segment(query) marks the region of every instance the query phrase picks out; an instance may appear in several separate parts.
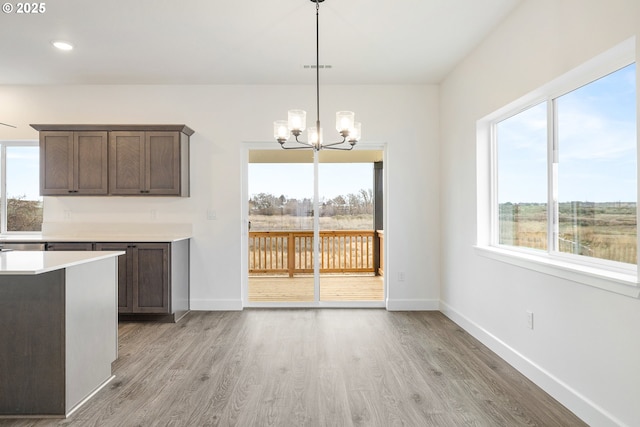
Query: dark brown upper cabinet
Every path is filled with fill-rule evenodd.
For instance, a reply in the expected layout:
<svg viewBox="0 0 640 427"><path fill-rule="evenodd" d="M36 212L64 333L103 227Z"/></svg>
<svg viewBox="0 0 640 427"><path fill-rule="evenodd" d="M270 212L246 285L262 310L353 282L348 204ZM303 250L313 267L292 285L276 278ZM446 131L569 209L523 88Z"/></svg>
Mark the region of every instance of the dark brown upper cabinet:
<svg viewBox="0 0 640 427"><path fill-rule="evenodd" d="M186 142L181 141L181 134L177 132L109 132L109 153L110 158L109 173L110 193L116 195L136 195L140 194L181 196L188 190L188 176L182 175L181 159L186 155L181 148L186 146Z"/></svg>
<svg viewBox="0 0 640 427"><path fill-rule="evenodd" d="M61 131L42 131L40 135L40 186L42 195L106 195L108 191L108 133L104 131L89 131L83 132Z"/></svg>
<svg viewBox="0 0 640 427"><path fill-rule="evenodd" d="M102 195L135 196L189 196L189 137L195 132L184 125L30 125L40 132L41 160L41 195Z"/></svg>

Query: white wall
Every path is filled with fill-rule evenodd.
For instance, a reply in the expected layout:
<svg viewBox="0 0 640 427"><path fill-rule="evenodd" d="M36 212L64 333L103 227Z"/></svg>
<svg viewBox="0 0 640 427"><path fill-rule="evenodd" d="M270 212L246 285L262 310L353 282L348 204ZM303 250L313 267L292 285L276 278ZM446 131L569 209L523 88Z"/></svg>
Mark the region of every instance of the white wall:
<svg viewBox="0 0 640 427"><path fill-rule="evenodd" d="M591 425L640 425L640 362L640 334L636 331L640 321L640 300L627 297L517 267L479 256L473 249L476 238L476 121L634 35L640 38L640 3L636 0L525 0L479 47L448 76L441 86L442 252L442 310L537 382ZM535 330L527 329L525 310L535 311Z"/></svg>
<svg viewBox="0 0 640 427"><path fill-rule="evenodd" d="M441 298L441 309L593 425L622 424L635 425L640 418L640 362L640 336L634 329L640 322L640 301L479 257L472 247L476 237L476 121L629 37L640 36L640 3L636 0L527 0L444 81L439 91L435 86L358 86L322 88L323 123L329 128L333 111L352 108L363 123L364 140L388 144L385 166L387 177L386 272L389 278L389 307L393 309L434 309ZM149 223L151 209L158 210L158 222L185 222L193 224L191 305L195 310L236 309L241 308L241 203L241 142L260 141L271 145L272 120L283 118L290 107L314 108L314 87L284 86L4 86L0 87L0 121L18 125L18 129L0 127L0 140L37 139L37 134L28 123L185 123L196 131L191 140L191 198L45 198L45 221ZM532 332L526 328L525 309L536 312L536 326ZM206 209L216 209L217 221L206 221ZM406 281L397 282L398 272L405 272ZM71 220L65 219L64 211L71 211Z"/></svg>
<svg viewBox="0 0 640 427"><path fill-rule="evenodd" d="M150 86L0 86L0 121L17 125L18 130L0 126L0 140L37 139L37 133L27 125L33 123L184 123L196 131L191 140L191 198L149 198L121 197L95 198L45 197L45 222L69 221L86 223L119 222L147 223L151 221L151 210L157 210L157 223L191 223L194 234L191 247L191 309L241 309L241 243L243 224L241 216L241 152L242 142L263 141L265 145L277 144L272 139L272 121L286 118L286 109L298 107L312 111L315 107L315 88L311 86ZM386 172L388 176L385 192L388 213L386 235L388 248L385 269L390 278L388 307L392 309L437 309L439 298L439 204L438 88L434 86L352 86L348 87L320 87L324 128L332 129L335 110L354 110L363 124L364 144L368 141L387 144ZM206 209L216 210L217 220L206 220ZM396 282L398 272L405 272L405 282ZM70 219L65 219L65 211L69 211Z"/></svg>

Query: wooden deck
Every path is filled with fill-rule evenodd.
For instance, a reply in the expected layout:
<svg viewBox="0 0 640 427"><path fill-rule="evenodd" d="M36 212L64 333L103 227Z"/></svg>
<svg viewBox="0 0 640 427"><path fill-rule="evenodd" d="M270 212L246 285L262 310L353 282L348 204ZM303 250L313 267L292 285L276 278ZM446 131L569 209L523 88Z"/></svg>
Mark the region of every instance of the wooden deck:
<svg viewBox="0 0 640 427"><path fill-rule="evenodd" d="M312 275L291 277L283 276L249 276L249 302L314 302L314 281ZM383 277L371 275L320 275L320 301L384 301L384 294Z"/></svg>

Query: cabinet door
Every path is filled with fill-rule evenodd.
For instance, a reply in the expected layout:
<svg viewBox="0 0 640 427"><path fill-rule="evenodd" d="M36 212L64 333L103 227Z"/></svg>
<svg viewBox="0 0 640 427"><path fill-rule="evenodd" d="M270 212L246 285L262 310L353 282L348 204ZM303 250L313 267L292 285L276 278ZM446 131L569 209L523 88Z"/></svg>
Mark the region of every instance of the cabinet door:
<svg viewBox="0 0 640 427"><path fill-rule="evenodd" d="M54 242L52 243L47 243L45 249L48 251L93 251L93 243L85 242Z"/></svg>
<svg viewBox="0 0 640 427"><path fill-rule="evenodd" d="M44 131L40 133L41 195L106 195L108 190L107 179L107 132L80 132Z"/></svg>
<svg viewBox="0 0 640 427"><path fill-rule="evenodd" d="M108 192L108 163L107 159L108 151L108 136L107 132L74 132L74 189L76 194L97 195L106 195Z"/></svg>
<svg viewBox="0 0 640 427"><path fill-rule="evenodd" d="M170 245L165 243L141 243L133 245L133 313L170 313L169 298L169 280L170 276L169 265L169 255Z"/></svg>
<svg viewBox="0 0 640 427"><path fill-rule="evenodd" d="M73 132L55 131L42 131L39 136L40 144L40 191L41 195L67 195L74 192L73 177L73 170L74 162L73 149L74 143L73 136Z"/></svg>
<svg viewBox="0 0 640 427"><path fill-rule="evenodd" d="M109 193L116 195L139 195L145 193L145 132L134 132L114 131L109 133Z"/></svg>
<svg viewBox="0 0 640 427"><path fill-rule="evenodd" d="M131 266L133 265L133 245L126 243L96 243L95 250L116 251L124 251L127 253L118 257L118 313L133 313L133 278Z"/></svg>
<svg viewBox="0 0 640 427"><path fill-rule="evenodd" d="M146 193L158 195L180 195L181 162L180 159L180 136L178 132L145 132L145 145L145 187Z"/></svg>

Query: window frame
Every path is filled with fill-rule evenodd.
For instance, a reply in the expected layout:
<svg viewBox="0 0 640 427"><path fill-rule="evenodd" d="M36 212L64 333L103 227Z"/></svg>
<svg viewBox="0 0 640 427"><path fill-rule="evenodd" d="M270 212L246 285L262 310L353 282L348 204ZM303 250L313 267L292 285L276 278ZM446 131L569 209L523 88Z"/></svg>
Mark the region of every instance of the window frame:
<svg viewBox="0 0 640 427"><path fill-rule="evenodd" d="M636 298L640 298L640 283L638 279L639 263L631 264L560 252L557 246L557 197L554 193L554 158L557 152L557 139L556 100L560 97L634 63L639 63L636 59L635 36L547 84L485 117L477 122L477 181L478 185L477 224L477 238L476 251L480 255L536 271ZM496 125L501 122L541 103L546 103L547 117L547 251L499 244L499 223L497 145ZM636 206L639 202L640 181L637 176L640 172L640 133L638 129L640 109L636 107L636 184ZM636 84L636 105L640 93ZM638 220L639 213L636 209L636 223L640 224ZM636 82L640 79L636 67Z"/></svg>
<svg viewBox="0 0 640 427"><path fill-rule="evenodd" d="M0 236L27 235L37 235L41 234L41 231L8 231L7 226L7 210L8 206L7 195L7 179L6 175L7 169L7 147L39 147L39 141L35 140L0 140L0 221Z"/></svg>

